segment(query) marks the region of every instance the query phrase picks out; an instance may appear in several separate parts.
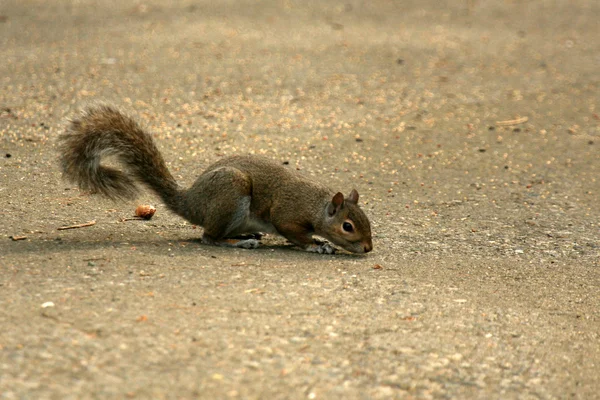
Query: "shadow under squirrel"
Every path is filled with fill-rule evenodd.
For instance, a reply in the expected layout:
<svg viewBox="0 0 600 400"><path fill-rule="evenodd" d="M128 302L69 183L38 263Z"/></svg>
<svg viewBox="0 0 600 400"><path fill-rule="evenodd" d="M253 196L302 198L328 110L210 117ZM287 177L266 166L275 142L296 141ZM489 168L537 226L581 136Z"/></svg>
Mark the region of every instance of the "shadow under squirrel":
<svg viewBox="0 0 600 400"><path fill-rule="evenodd" d="M263 157L238 155L225 158L209 166L188 190L179 186L169 171L151 136L143 130L136 121L111 106L100 105L87 108L78 118L71 120L65 132L59 138L59 147L62 169L65 177L82 189L97 192L110 198L134 199L139 191L138 183L143 183L161 197L170 210L194 224L204 228L202 242L206 244L251 248L257 248L260 242L256 238L234 240L241 235L260 233L279 234L306 251L331 254L336 250L330 244L313 239L312 235L317 235L350 252L365 253L373 249L369 219L358 206L359 194L355 189L346 197L310 180L296 172ZM102 156L116 156L124 171L101 165Z"/></svg>

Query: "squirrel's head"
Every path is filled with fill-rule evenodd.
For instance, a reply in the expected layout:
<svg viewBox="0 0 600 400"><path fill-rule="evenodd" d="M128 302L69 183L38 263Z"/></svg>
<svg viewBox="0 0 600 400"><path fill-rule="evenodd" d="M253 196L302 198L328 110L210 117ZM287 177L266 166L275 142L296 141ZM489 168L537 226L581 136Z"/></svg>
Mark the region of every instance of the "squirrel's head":
<svg viewBox="0 0 600 400"><path fill-rule="evenodd" d="M323 236L335 244L350 252L357 253L366 253L371 251L373 247L372 242L370 224L368 218L358 205L359 194L354 188L345 199L341 191L334 195L326 210L326 217L325 232L323 232Z"/></svg>

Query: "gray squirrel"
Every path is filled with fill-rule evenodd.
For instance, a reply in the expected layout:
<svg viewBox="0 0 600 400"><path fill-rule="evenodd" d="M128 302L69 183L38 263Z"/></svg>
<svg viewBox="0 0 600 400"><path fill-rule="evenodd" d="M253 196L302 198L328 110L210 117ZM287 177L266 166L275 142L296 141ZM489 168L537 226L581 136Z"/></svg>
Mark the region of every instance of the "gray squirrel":
<svg viewBox="0 0 600 400"><path fill-rule="evenodd" d="M279 234L306 251L331 254L337 250L328 243L312 239L315 234L352 253L367 253L373 249L369 219L358 205L359 195L354 188L346 198L341 192L334 192L298 173L263 157L246 155L229 156L209 166L187 190L179 186L169 171L151 136L143 130L135 120L109 105L97 105L86 108L78 118L70 120L65 132L60 135L58 143L63 174L70 181L77 184L81 189L99 193L113 199L134 199L139 191L139 183L143 183L159 196L170 210L194 224L204 228L202 242L206 244L256 249L260 242L255 238L236 239L243 235L262 233ZM101 164L102 156L115 155L124 170L118 170Z"/></svg>

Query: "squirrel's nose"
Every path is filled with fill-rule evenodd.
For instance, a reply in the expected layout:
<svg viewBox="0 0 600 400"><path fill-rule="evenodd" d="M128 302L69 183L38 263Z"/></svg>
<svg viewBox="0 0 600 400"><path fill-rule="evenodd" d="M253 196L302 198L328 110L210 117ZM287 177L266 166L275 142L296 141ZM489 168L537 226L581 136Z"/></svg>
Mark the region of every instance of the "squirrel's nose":
<svg viewBox="0 0 600 400"><path fill-rule="evenodd" d="M366 243L365 243L363 247L365 253L366 253L370 252L373 248L372 242L370 241Z"/></svg>

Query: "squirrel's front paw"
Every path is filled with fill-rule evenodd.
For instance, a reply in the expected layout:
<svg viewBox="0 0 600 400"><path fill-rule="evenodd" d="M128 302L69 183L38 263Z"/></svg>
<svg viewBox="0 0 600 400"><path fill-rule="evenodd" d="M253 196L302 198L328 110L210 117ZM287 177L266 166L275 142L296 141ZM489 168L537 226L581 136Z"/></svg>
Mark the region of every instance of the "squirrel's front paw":
<svg viewBox="0 0 600 400"><path fill-rule="evenodd" d="M321 254L335 254L336 250L335 248L328 243L324 242L318 242L308 246L305 250L311 252L315 252Z"/></svg>

